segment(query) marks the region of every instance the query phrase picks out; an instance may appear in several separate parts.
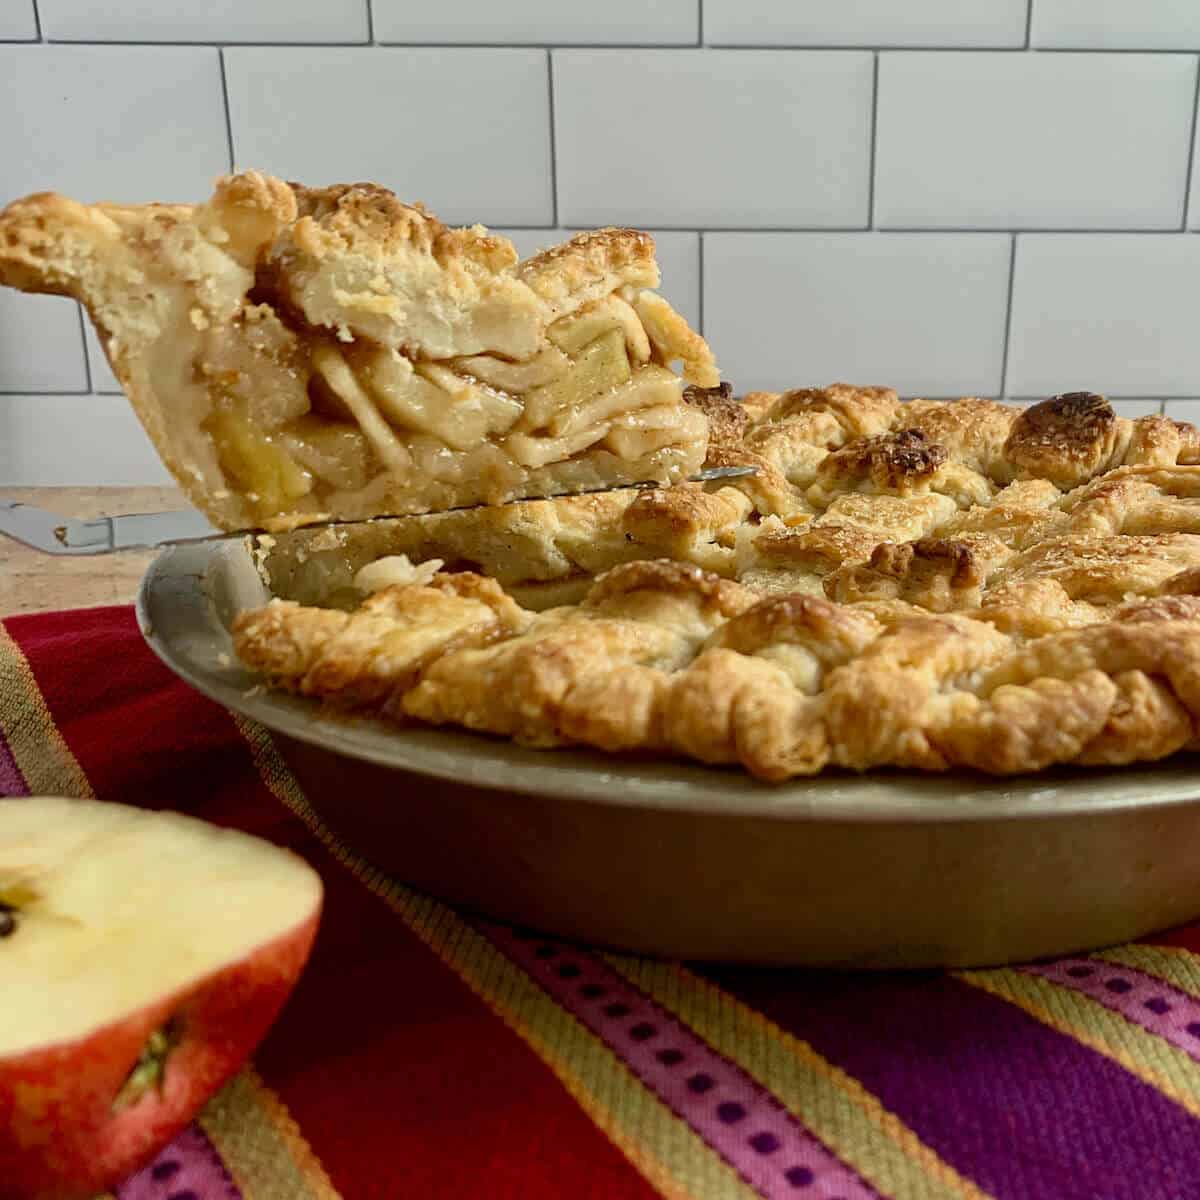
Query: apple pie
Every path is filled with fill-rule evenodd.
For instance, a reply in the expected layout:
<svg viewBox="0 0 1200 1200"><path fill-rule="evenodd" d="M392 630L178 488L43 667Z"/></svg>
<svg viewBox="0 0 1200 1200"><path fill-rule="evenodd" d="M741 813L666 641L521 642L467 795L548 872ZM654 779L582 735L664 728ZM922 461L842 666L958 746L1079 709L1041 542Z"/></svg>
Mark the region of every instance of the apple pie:
<svg viewBox="0 0 1200 1200"><path fill-rule="evenodd" d="M475 514L475 528L439 516L392 523L392 560L360 572L353 610L278 599L236 618L237 655L273 685L407 722L455 725L542 747L577 745L738 765L771 782L841 768L975 769L1000 774L1039 771L1055 764L1110 765L1153 760L1200 745L1200 432L1159 415L1128 421L1096 394L1069 394L1024 409L982 400L900 402L892 390L838 386L733 399L714 389L690 396L692 405L709 411L709 462L757 465L753 479L522 504ZM580 598L536 611L509 593L540 578L543 584L577 582ZM313 560L347 549L308 547Z"/></svg>
<svg viewBox="0 0 1200 1200"><path fill-rule="evenodd" d="M249 171L220 180L211 199L202 205L83 205L53 193L30 196L0 212L0 284L76 297L86 305L112 366L165 464L197 506L221 529L286 528L317 521L436 511L650 481L670 483L690 475L704 459L708 427L703 411L682 401L684 381L712 387L720 378L705 341L653 289L660 283L652 238L637 231L611 228L582 234L521 262L509 240L478 227L451 230L426 211L371 183L311 189Z"/></svg>

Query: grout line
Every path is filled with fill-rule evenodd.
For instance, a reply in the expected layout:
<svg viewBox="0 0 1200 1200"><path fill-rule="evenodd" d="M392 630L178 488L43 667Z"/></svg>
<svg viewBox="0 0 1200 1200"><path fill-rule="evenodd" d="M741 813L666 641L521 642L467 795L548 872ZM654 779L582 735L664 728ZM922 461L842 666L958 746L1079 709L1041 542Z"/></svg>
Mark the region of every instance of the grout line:
<svg viewBox="0 0 1200 1200"><path fill-rule="evenodd" d="M227 82L225 56L225 48L221 47L218 51L219 55L220 73L224 110L230 173L235 170L235 161L234 142L232 130L231 111Z"/></svg>
<svg viewBox="0 0 1200 1200"><path fill-rule="evenodd" d="M85 370L85 378L87 382L87 391L90 395L93 391L93 382L86 333L86 319L82 303L77 303L77 310L79 322L81 343Z"/></svg>
<svg viewBox="0 0 1200 1200"><path fill-rule="evenodd" d="M367 42L254 41L223 42L216 39L194 40L170 40L162 39L135 41L129 40L97 39L46 38L46 43L58 46L68 46L118 48L142 48L149 49L165 47L182 48L263 48L280 50L299 49L369 49ZM442 47L409 46L410 49L423 48L446 48Z"/></svg>
<svg viewBox="0 0 1200 1200"><path fill-rule="evenodd" d="M47 390L36 391L24 390L0 389L0 397L29 396L71 396L90 397L94 394L89 391L81 391L76 389L47 391Z"/></svg>
<svg viewBox="0 0 1200 1200"><path fill-rule="evenodd" d="M925 44L875 45L868 43L740 43L708 42L705 49L745 50L749 51L840 52L852 51L903 54L907 52L923 53L994 54L1020 55L1030 48L1043 57L1057 54L1076 55L1111 55L1140 54L1148 57L1153 56L1195 54L1195 49L1128 47L1054 47L1036 48L1023 45L970 45ZM639 48L632 45L622 48Z"/></svg>
<svg viewBox="0 0 1200 1200"><path fill-rule="evenodd" d="M38 0L32 0L32 4L35 20L36 40L40 42L45 41L43 33L38 4Z"/></svg>
<svg viewBox="0 0 1200 1200"><path fill-rule="evenodd" d="M762 233L829 234L833 233L898 234L909 236L970 235L1007 235L1016 233L1033 235L1108 236L1133 235L1144 237L1178 238L1182 231L1177 227L1148 229L1144 228L1067 228L994 226L975 227L965 226L885 226L874 228L862 225L731 226L704 224L705 232L748 234ZM665 232L696 231L696 223L673 225L654 218L639 218L635 216L620 217L620 223L640 226ZM545 229L545 224L523 225L507 222L494 222L507 229ZM573 228L602 228L602 224L580 220L570 223ZM1199 231L1188 231L1194 237Z"/></svg>
<svg viewBox="0 0 1200 1200"><path fill-rule="evenodd" d="M697 0L698 6L697 40L696 45L701 48L704 44L704 0Z"/></svg>
<svg viewBox="0 0 1200 1200"><path fill-rule="evenodd" d="M1031 35L1033 8L1034 0L1027 0L1027 6L1025 28L1024 44L1023 48L1028 50L1031 46Z"/></svg>
<svg viewBox="0 0 1200 1200"><path fill-rule="evenodd" d="M244 41L220 42L216 39L173 40L167 39L144 40L81 38L53 38L45 40L57 45L124 47L198 47L224 45L232 47L266 48L282 50L312 48L335 49L369 49L372 44L387 49L410 50L456 50L489 49L512 50L545 49L591 50L600 49L624 51L646 49L679 50L693 50L697 47L691 42L638 42L552 43L527 41L513 42L456 42L320 41Z"/></svg>
<svg viewBox="0 0 1200 1200"><path fill-rule="evenodd" d="M40 39L54 45L125 47L214 47L218 46L280 49L366 49L373 45L389 49L426 50L508 49L609 50L619 51L654 50L696 51L699 43L661 42L460 42L268 41L219 42L214 39L176 40L162 39L146 40L50 38ZM874 46L867 44L705 43L702 48L707 50L783 51L804 54L814 52L904 53L908 52L960 54L1022 54L1028 46L892 45ZM1037 49L1038 55L1140 55L1151 57L1194 55L1195 49L1120 47L1046 47Z"/></svg>
<svg viewBox="0 0 1200 1200"><path fill-rule="evenodd" d="M868 203L867 226L872 230L875 226L875 181L877 158L879 96L880 55L877 50L873 55L873 85L869 150Z"/></svg>
<svg viewBox="0 0 1200 1200"><path fill-rule="evenodd" d="M550 176L552 208L552 227L557 228L559 224L559 207L558 190L556 118L553 58L553 52L548 48L546 52L549 117Z"/></svg>
<svg viewBox="0 0 1200 1200"><path fill-rule="evenodd" d="M1185 194L1184 198L1182 230L1187 230L1191 212L1192 187L1198 114L1200 110L1200 57L1197 61L1196 81L1187 164L1187 173L1185 179Z"/></svg>
<svg viewBox="0 0 1200 1200"><path fill-rule="evenodd" d="M802 233L821 234L844 233L873 233L865 225L833 225L806 227L780 226L722 226L705 224L704 231L708 233L732 233L745 234L768 233ZM655 219L643 219L627 215L615 220L617 224L644 228L651 231L672 232L697 232L697 222L682 225L668 224ZM570 228L591 229L603 228L603 225L580 220L569 222ZM527 227L505 224L505 228L543 228L543 226L533 226Z"/></svg>
<svg viewBox="0 0 1200 1200"><path fill-rule="evenodd" d="M373 45L377 44L375 39L373 15L373 6L374 0L363 0L366 5L367 25L367 36L368 44Z"/></svg>
<svg viewBox="0 0 1200 1200"><path fill-rule="evenodd" d="M1009 273L1006 310L1003 336L1002 361L1002 369L1000 385L1000 395L1006 394L1008 378L1014 290L1017 242L1017 235L1013 232L1011 239Z"/></svg>
<svg viewBox="0 0 1200 1200"><path fill-rule="evenodd" d="M698 306L697 314L699 331L703 338L704 335L705 305L704 301L706 288L705 277L705 258L704 254L705 238L704 230L700 230L698 234L698 267L699 273Z"/></svg>
<svg viewBox="0 0 1200 1200"><path fill-rule="evenodd" d="M888 225L880 228L881 232L912 234L945 233L1005 233L1075 235L1104 235L1177 236L1181 231L1178 226L1150 228L1142 227L1078 227L986 226L956 226L952 225L920 226Z"/></svg>

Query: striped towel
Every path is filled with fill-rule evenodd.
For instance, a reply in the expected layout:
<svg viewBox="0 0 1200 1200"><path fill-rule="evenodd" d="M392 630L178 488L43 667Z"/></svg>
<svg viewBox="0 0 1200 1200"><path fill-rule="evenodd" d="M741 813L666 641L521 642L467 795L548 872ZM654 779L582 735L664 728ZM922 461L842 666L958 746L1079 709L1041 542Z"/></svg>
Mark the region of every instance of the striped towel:
<svg viewBox="0 0 1200 1200"><path fill-rule="evenodd" d="M280 1200L398 1198L732 1198L999 1197L1008 1200L1200 1197L1200 928L1190 927L1102 953L1017 969L866 975L695 967L591 951L462 915L379 873L324 829L263 730L226 713L179 683L143 646L129 608L12 618L0 627L0 794L56 793L175 808L264 836L300 852L322 872L328 890L325 918L309 968L278 1023L249 1065L158 1158L117 1190L118 1200Z"/></svg>

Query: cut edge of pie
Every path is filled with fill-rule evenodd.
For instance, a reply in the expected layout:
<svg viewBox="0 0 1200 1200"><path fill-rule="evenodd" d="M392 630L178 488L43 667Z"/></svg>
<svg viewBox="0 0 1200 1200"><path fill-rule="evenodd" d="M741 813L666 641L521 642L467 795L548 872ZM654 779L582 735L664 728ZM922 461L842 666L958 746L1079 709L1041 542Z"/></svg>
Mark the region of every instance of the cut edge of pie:
<svg viewBox="0 0 1200 1200"><path fill-rule="evenodd" d="M755 479L611 495L587 512L578 498L509 506L446 525L455 514L394 523L405 532L388 549L435 562L383 564L363 576L352 612L281 599L237 616L232 632L239 659L275 686L404 721L457 726L540 746L577 745L743 766L762 780L779 781L835 768L973 769L998 774L1034 773L1056 764L1107 766L1157 760L1200 743L1200 432L1159 415L1126 420L1100 396L1078 392L1024 408L983 400L901 402L893 391L837 386L744 397L737 412L717 412L729 399L711 392L692 400L712 409L710 461L754 460L762 468ZM566 601L537 612L511 595L530 582L576 589ZM515 558L516 587L453 561L473 540L480 566Z"/></svg>
<svg viewBox="0 0 1200 1200"><path fill-rule="evenodd" d="M720 381L709 347L654 289L660 280L651 236L631 229L586 232L521 262L510 241L479 226L454 229L374 183L313 189L248 171L219 180L211 200L199 205L84 205L52 192L29 196L0 211L0 282L22 290L70 295L85 304L115 373L160 456L193 503L222 529L285 528L316 521L427 512L648 481L676 482L700 467L707 444L707 421L681 398L685 380L708 387Z"/></svg>

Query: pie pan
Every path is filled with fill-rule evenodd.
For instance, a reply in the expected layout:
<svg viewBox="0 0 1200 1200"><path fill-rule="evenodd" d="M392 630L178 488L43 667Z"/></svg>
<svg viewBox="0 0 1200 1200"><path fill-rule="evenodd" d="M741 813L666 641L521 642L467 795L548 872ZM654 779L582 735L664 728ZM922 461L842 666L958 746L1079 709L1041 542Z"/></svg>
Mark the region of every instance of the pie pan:
<svg viewBox="0 0 1200 1200"><path fill-rule="evenodd" d="M1180 923L1200 913L1200 769L1192 755L1121 770L1063 770L1007 780L962 773L829 774L783 785L764 785L737 771L564 750L536 751L460 731L397 726L379 719L336 714L311 699L263 690L233 656L229 627L234 613L269 597L246 540L221 540L169 548L151 564L138 595L138 617L146 642L177 675L220 704L267 727L310 802L333 831L375 864L413 886L465 908L562 937L651 955L742 963L878 968L992 965L1095 948Z"/></svg>

